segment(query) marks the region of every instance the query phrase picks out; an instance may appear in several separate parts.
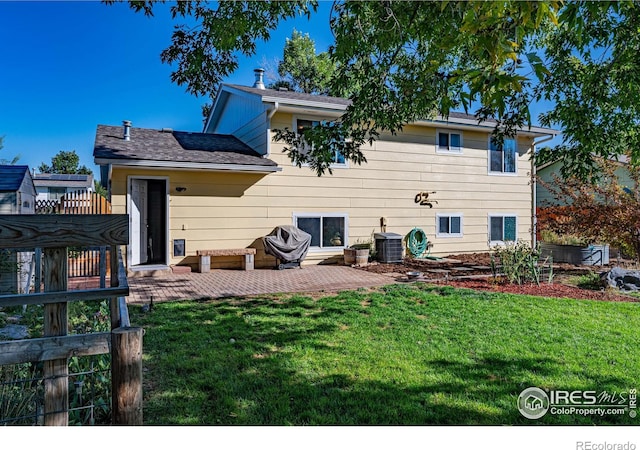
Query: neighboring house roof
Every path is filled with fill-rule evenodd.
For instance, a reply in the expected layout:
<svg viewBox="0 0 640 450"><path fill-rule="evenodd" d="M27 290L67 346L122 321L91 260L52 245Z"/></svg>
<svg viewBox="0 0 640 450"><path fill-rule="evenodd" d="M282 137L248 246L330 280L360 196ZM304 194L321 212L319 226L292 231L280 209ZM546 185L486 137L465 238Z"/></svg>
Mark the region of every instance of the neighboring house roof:
<svg viewBox="0 0 640 450"><path fill-rule="evenodd" d="M93 183L93 176L85 174L57 174L42 173L38 174L34 174L33 177L34 185L37 187L61 187L82 189L92 187Z"/></svg>
<svg viewBox="0 0 640 450"><path fill-rule="evenodd" d="M29 167L24 165L0 165L0 192L14 192L19 190L23 182L25 177L30 175Z"/></svg>
<svg viewBox="0 0 640 450"><path fill-rule="evenodd" d="M228 99L231 94L258 96L263 103L277 103L282 110L301 109L327 111L338 113L344 112L351 103L349 99L338 97L302 93L285 90L264 89L232 84L222 84L209 117L205 126L205 131L213 121L214 123L221 118L224 109L223 105ZM493 120L489 120L479 123L475 116L460 112L451 112L448 117L439 116L432 119L418 120L417 124L432 125L455 126L461 128L486 129L493 129L497 122ZM521 134L534 136L555 135L560 134L557 130L534 126L530 127L524 127L519 130Z"/></svg>
<svg viewBox="0 0 640 450"><path fill-rule="evenodd" d="M621 155L614 155L609 157L608 159L613 162L618 163L623 166L629 164L629 157L623 154ZM561 162L561 159L555 159L555 160L544 163L543 164L537 163L536 168L538 172L554 165Z"/></svg>
<svg viewBox="0 0 640 450"><path fill-rule="evenodd" d="M213 134L139 128L130 128L130 140L123 139L123 126L98 125L94 149L94 160L98 164L133 165L151 167L195 168L214 170L224 170L266 172L272 172L280 170L274 161L262 157L255 151L235 137L230 135Z"/></svg>

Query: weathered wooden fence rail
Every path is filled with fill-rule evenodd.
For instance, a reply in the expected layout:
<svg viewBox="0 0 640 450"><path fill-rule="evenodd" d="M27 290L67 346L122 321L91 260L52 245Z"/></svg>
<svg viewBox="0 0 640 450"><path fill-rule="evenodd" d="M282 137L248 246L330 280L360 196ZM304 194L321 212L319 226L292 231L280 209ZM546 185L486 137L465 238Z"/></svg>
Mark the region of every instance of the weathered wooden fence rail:
<svg viewBox="0 0 640 450"><path fill-rule="evenodd" d="M0 342L0 365L15 364L29 362L44 362L45 394L44 405L45 425L67 425L69 405L68 392L68 366L70 357L111 353L112 387L112 423L117 424L142 425L142 339L143 329L130 326L125 297L129 292L125 270L118 246L128 244L128 215L109 215L0 215L0 249L12 249L31 248L42 249L44 293L0 296L0 306L35 304L44 304L44 338ZM68 247L87 246L109 246L111 255L110 264L111 268L110 287L75 291L67 291L68 269ZM111 332L67 336L68 324L67 303L73 301L106 299L110 299Z"/></svg>

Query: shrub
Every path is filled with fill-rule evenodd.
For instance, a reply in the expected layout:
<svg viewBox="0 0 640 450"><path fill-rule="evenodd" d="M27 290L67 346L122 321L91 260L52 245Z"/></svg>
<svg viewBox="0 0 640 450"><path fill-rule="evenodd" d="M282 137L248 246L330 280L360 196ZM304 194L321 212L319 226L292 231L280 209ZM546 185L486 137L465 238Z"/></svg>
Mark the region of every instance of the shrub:
<svg viewBox="0 0 640 450"><path fill-rule="evenodd" d="M624 254L632 255L640 262L640 172L629 166L625 169L630 181L630 186L623 186L617 171L621 166L619 162L599 159L596 169L598 177L590 183L574 177L562 179L557 176L553 176L553 184L539 179L540 184L548 189L558 203L566 206L549 206L542 209L539 221L539 230L550 230L560 235L570 234L582 237L591 243L598 242L605 242L622 250Z"/></svg>
<svg viewBox="0 0 640 450"><path fill-rule="evenodd" d="M563 234L561 235L550 230L546 229L541 231L541 235L542 241L549 244L564 245L571 245L585 247L589 245L588 240L582 237L577 236L569 234Z"/></svg>
<svg viewBox="0 0 640 450"><path fill-rule="evenodd" d="M533 248L524 241L520 241L514 242L509 242L503 245L496 246L492 249L491 260L491 266L494 277L498 277L498 270L496 260L498 260L501 266L502 275L507 282L513 284L521 284L529 282L540 283L543 266L539 262L540 253L539 246Z"/></svg>

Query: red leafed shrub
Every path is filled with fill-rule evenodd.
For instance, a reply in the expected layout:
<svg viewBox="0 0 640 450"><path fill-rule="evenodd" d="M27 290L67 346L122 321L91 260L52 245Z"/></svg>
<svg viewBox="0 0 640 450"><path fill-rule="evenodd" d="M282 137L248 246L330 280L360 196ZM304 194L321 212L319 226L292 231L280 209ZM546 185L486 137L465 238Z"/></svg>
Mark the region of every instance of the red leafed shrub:
<svg viewBox="0 0 640 450"><path fill-rule="evenodd" d="M537 180L550 191L557 201L566 206L552 206L539 209L538 222L540 231L549 230L561 235L572 235L581 237L591 242L608 243L619 248L625 253L640 260L640 186L640 175L639 170L628 168L632 186L623 186L615 172L621 165L617 162L606 160L599 160L599 177L591 183L575 178L562 179L554 174L554 183L548 183L543 180Z"/></svg>

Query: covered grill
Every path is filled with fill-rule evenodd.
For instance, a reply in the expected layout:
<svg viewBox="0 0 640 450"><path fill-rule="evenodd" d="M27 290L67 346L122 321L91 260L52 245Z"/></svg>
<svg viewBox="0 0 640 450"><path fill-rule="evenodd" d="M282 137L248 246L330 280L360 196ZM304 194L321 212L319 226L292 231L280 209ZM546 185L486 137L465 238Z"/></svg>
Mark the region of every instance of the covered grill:
<svg viewBox="0 0 640 450"><path fill-rule="evenodd" d="M277 261L277 268L281 270L286 268L299 267L306 256L311 242L311 235L294 226L287 225L277 227L268 235L263 237L263 242L266 253L275 257Z"/></svg>

